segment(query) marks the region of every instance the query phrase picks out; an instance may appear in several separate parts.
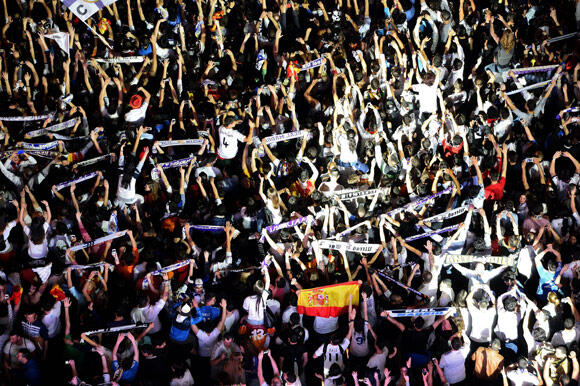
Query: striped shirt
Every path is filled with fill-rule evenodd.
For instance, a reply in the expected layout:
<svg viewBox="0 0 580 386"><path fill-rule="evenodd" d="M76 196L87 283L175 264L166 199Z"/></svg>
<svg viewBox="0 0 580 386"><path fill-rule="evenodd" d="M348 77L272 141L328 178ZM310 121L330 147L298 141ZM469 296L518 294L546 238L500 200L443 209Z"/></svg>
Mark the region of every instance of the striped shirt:
<svg viewBox="0 0 580 386"><path fill-rule="evenodd" d="M49 339L48 331L45 325L39 320L34 321L33 323L29 323L22 319L21 325L23 330L23 336L34 339L35 338L41 337L44 339Z"/></svg>

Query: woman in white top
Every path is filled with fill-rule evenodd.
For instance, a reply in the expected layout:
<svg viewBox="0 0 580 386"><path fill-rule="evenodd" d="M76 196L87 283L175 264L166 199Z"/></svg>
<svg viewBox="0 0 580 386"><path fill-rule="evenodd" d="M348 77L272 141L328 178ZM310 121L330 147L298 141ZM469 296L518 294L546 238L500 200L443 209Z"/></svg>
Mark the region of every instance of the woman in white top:
<svg viewBox="0 0 580 386"><path fill-rule="evenodd" d="M27 205L23 195L21 197L21 210L19 214L19 221L23 228L24 232L28 238L28 254L32 261L32 270L39 276L43 283L49 278L51 270L52 264L43 260L48 254L48 239L47 235L51 218L51 212L47 201L42 201L46 208L42 215L33 215L30 227L24 222L24 217L26 212Z"/></svg>
<svg viewBox="0 0 580 386"><path fill-rule="evenodd" d="M121 208L122 208L127 204L132 204L138 201L143 204L144 198L140 195L136 194L135 185L144 163L148 155L149 148L145 148L138 164L135 167L134 162L129 162L125 166L125 158L123 154L124 144L121 147L119 158L119 164L120 172L118 184L117 197L115 204ZM146 130L141 126L137 132L135 143L131 153L131 158L134 158L139 144L139 138Z"/></svg>
<svg viewBox="0 0 580 386"><path fill-rule="evenodd" d="M260 185L259 192L260 196L266 205L266 207L270 212L272 216L272 223L277 224L281 223L283 218L282 210L286 211L287 209L280 197L272 181L268 177L268 180L271 186L267 192L267 196L264 194L263 187L264 178L260 174Z"/></svg>
<svg viewBox="0 0 580 386"><path fill-rule="evenodd" d="M369 173L369 167L361 162L359 160L357 150L359 139L358 134L355 127L348 122L346 122L340 126L338 131L339 133L334 140L335 148L338 148L339 159L337 164L342 167L351 167L364 173Z"/></svg>

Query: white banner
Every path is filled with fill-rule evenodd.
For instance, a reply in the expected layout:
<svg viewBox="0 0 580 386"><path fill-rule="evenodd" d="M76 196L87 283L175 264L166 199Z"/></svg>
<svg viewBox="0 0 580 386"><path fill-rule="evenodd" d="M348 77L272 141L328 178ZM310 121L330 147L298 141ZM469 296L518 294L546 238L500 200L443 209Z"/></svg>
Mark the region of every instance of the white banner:
<svg viewBox="0 0 580 386"><path fill-rule="evenodd" d="M74 14L82 21L84 22L93 15L107 6L112 4L117 0L62 0L62 3Z"/></svg>
<svg viewBox="0 0 580 386"><path fill-rule="evenodd" d="M95 60L99 63L121 64L136 63L141 63L145 60L143 56L127 56L125 57L103 58L98 58Z"/></svg>
<svg viewBox="0 0 580 386"><path fill-rule="evenodd" d="M52 33L43 35L47 38L55 40L56 44L69 56L70 44L70 40L69 33L65 32L60 32L56 33Z"/></svg>
<svg viewBox="0 0 580 386"><path fill-rule="evenodd" d="M99 172L93 172L77 178L76 178L72 180L61 183L57 185L56 186L56 190L60 190L67 187L71 186L74 183L79 183L93 178L97 176Z"/></svg>
<svg viewBox="0 0 580 386"><path fill-rule="evenodd" d="M293 139L299 138L303 136L308 134L308 132L304 130L300 130L298 131L290 132L286 133L269 136L265 138L265 142L268 146L270 144L288 140Z"/></svg>
<svg viewBox="0 0 580 386"><path fill-rule="evenodd" d="M475 255L459 255L445 254L445 260L446 264L459 263L469 263L473 262L490 263L501 265L513 266L515 263L514 257L510 256L497 256L481 255L483 256Z"/></svg>
<svg viewBox="0 0 580 386"><path fill-rule="evenodd" d="M433 222L440 222L460 215L464 213L468 210L468 206L464 206L436 215L432 216L423 220L424 223L428 222L432 223Z"/></svg>
<svg viewBox="0 0 580 386"><path fill-rule="evenodd" d="M76 245L70 248L71 251L76 251L87 248L104 243L110 240L113 240L120 237L125 235L126 234L126 230L118 232L117 232L91 241L83 244Z"/></svg>
<svg viewBox="0 0 580 386"><path fill-rule="evenodd" d="M341 201L346 201L353 200L362 197L376 196L374 195L378 193L377 192L381 193L385 193L386 189L387 188L378 188L376 189L360 190L349 192L341 193L340 191L336 192L336 194Z"/></svg>
<svg viewBox="0 0 580 386"><path fill-rule="evenodd" d="M322 249L340 250L358 253L374 253L380 248L380 244L351 243L333 240L326 239L324 240L316 240L316 246Z"/></svg>

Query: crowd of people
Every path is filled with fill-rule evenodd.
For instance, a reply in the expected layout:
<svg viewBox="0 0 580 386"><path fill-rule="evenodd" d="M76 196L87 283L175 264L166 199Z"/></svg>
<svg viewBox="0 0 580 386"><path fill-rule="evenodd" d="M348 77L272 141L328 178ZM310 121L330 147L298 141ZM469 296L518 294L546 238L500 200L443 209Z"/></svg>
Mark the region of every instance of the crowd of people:
<svg viewBox="0 0 580 386"><path fill-rule="evenodd" d="M161 385L576 385L580 377L580 262L578 191L580 180L580 51L576 32L580 29L580 1L498 0L206 0L30 1L2 0L3 23L0 50L0 335L1 385L104 384ZM313 317L299 299L301 290L355 282L358 288L338 315ZM79 19L79 2L100 10L85 22Z"/></svg>

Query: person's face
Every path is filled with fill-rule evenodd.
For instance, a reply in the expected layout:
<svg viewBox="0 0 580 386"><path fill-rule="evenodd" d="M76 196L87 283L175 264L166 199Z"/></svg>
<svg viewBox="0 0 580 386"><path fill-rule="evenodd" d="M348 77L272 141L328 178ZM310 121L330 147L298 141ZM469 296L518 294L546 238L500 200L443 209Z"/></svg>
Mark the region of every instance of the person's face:
<svg viewBox="0 0 580 386"><path fill-rule="evenodd" d="M206 305L211 306L215 304L216 302L216 301L215 297L210 298L212 299L206 300Z"/></svg>
<svg viewBox="0 0 580 386"><path fill-rule="evenodd" d="M282 384L280 378L276 377L272 379L271 384L273 386L281 386Z"/></svg>
<svg viewBox="0 0 580 386"><path fill-rule="evenodd" d="M25 318L28 323L33 323L36 319L37 318L36 314L32 313L33 314L25 314Z"/></svg>
<svg viewBox="0 0 580 386"><path fill-rule="evenodd" d="M231 343L232 343L232 339L224 339L224 346L226 347L230 347Z"/></svg>
<svg viewBox="0 0 580 386"><path fill-rule="evenodd" d="M201 294L203 290L203 287L201 286L198 286L194 287L194 292L197 294Z"/></svg>
<svg viewBox="0 0 580 386"><path fill-rule="evenodd" d="M23 358L24 360L24 355L23 357L22 353L18 352L16 356L16 358L19 362L24 363Z"/></svg>
<svg viewBox="0 0 580 386"><path fill-rule="evenodd" d="M20 344L21 342L21 337L17 335L11 335L10 338L10 342L13 344Z"/></svg>

